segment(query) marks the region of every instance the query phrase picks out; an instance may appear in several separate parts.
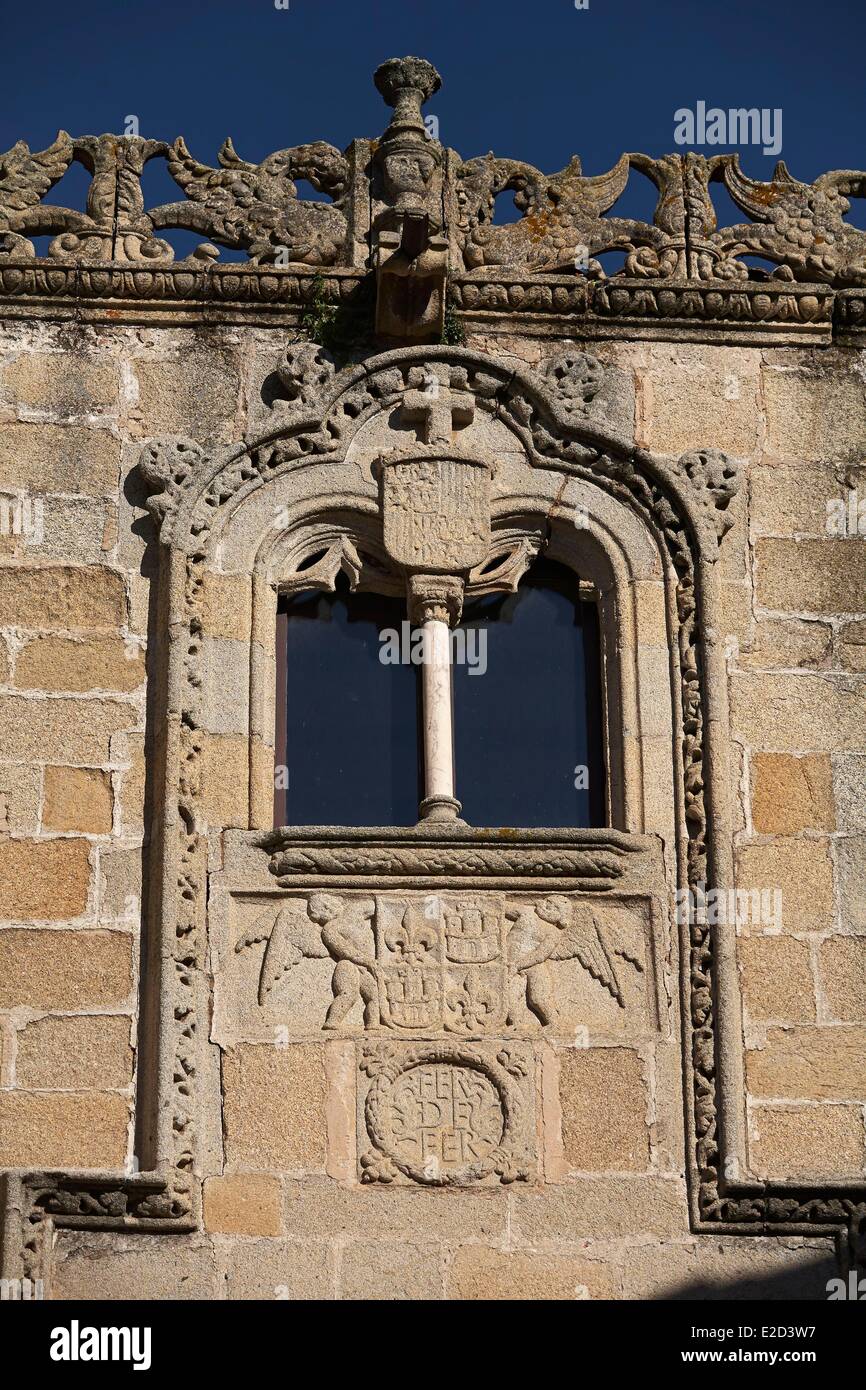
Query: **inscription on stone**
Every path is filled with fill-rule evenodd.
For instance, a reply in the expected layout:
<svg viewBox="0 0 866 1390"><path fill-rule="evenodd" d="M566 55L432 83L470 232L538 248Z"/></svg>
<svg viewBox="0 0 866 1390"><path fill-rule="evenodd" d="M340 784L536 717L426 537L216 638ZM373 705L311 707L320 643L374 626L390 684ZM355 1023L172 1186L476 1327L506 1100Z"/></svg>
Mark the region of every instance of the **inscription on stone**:
<svg viewBox="0 0 866 1390"><path fill-rule="evenodd" d="M483 1074L470 1068L439 1063L431 1063L413 1068L402 1074L393 1088L391 1129L396 1149L408 1164L421 1164L431 1170L449 1171L486 1158L502 1138L503 1114L501 1102L494 1086Z"/></svg>
<svg viewBox="0 0 866 1390"><path fill-rule="evenodd" d="M432 1186L528 1180L535 1174L534 1075L531 1050L524 1044L397 1043L365 1046L360 1051L358 1105L360 1176L364 1182L414 1181Z"/></svg>

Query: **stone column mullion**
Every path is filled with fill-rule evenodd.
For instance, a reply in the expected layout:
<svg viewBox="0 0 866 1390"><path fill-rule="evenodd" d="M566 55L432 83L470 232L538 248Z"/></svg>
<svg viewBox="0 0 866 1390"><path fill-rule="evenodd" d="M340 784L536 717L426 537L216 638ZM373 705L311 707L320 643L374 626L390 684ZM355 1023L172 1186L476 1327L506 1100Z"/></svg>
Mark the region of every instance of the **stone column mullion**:
<svg viewBox="0 0 866 1390"><path fill-rule="evenodd" d="M461 806L455 795L453 739L453 706L450 629L459 619L462 602L463 583L458 577L412 575L409 579L409 613L411 622L423 631L422 662L422 709L424 756L424 797L418 810L422 820L455 820L459 815Z"/></svg>

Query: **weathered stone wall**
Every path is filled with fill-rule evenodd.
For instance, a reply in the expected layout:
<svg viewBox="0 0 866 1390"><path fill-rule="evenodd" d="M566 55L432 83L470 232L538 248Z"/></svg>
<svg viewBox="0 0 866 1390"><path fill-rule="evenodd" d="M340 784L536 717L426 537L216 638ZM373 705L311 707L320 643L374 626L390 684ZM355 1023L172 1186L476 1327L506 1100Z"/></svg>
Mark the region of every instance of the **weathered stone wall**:
<svg viewBox="0 0 866 1390"><path fill-rule="evenodd" d="M0 485L43 502L44 534L3 537L0 589L0 1168L134 1169L135 1137L139 1019L143 849L155 816L148 770L155 739L147 673L168 640L150 593L157 549L135 464L148 437L180 433L205 444L240 439L261 406L261 383L287 336L281 328L166 328L6 321L0 330ZM634 382L634 442L673 459L692 448L718 448L745 461L745 475L720 552L737 883L782 892L782 920L746 923L738 932L750 1174L813 1184L829 1178L863 1180L866 1034L866 537L828 535L827 502L866 494L866 363L859 349L605 342L584 345ZM678 961L667 961L669 1044L657 1049L626 1036L552 1051L541 1081L540 1181L475 1191L359 1184L354 1157L355 1072L342 1041L212 1046L220 1084L205 1096L213 1132L201 1159L204 1183L200 1230L187 1234L58 1231L49 1280L53 1297L664 1297L685 1289L724 1296L821 1297L836 1264L831 1237L691 1235L685 1184L684 1073L676 1002ZM207 815L212 826L246 826L248 754L243 732L203 734ZM246 649L237 579L209 580L206 636ZM468 344L517 365L537 366L555 343L488 334ZM211 868L222 866L220 834L210 832Z"/></svg>

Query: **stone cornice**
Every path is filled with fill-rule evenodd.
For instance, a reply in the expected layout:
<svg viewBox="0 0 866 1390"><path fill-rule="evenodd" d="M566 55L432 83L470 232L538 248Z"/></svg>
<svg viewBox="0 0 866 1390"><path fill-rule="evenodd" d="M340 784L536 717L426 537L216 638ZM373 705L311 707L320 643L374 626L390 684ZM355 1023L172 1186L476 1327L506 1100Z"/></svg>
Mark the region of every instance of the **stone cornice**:
<svg viewBox="0 0 866 1390"><path fill-rule="evenodd" d="M618 279L594 281L562 275L474 274L455 277L450 286L452 309L464 331L589 339L683 340L781 345L826 344L837 341L861 345L866 339L866 289L835 290L825 285L759 281L717 282ZM133 268L127 264L65 265L45 259L0 263L0 318L46 318L98 323L239 324L299 328L315 294L357 318L359 336L369 335L372 325L351 303L368 277L362 270L262 267L245 264L195 269L181 265Z"/></svg>

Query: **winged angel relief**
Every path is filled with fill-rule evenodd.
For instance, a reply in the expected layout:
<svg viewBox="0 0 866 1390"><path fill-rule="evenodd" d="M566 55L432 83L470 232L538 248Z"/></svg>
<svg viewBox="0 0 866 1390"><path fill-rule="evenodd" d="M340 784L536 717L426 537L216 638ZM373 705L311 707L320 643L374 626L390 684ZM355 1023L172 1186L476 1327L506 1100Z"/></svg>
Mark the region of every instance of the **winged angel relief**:
<svg viewBox="0 0 866 1390"><path fill-rule="evenodd" d="M623 1009L626 1005L624 971L644 971L641 957L618 929L600 921L588 904L557 893L540 900L508 902L493 895L420 898L344 898L324 892L287 899L275 914L271 905L239 940L234 950L241 954L266 942L259 974L258 1003L266 1007L292 971L306 959L333 961L330 1002L322 1025L328 1030L343 1027L358 1004L365 1030L389 1029L474 1034L497 1029L522 1029L530 1014L543 1028L554 1029L561 1021L557 992L556 966L573 960Z"/></svg>

